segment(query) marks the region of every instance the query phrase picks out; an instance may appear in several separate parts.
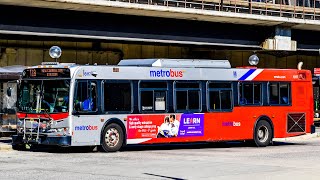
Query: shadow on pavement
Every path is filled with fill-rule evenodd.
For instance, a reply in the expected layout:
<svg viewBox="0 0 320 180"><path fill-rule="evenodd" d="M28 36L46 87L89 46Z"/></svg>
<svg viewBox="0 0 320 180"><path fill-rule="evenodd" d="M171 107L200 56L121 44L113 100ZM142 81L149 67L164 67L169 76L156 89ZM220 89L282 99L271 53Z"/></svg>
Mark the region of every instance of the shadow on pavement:
<svg viewBox="0 0 320 180"><path fill-rule="evenodd" d="M212 143L186 143L168 144L164 144L142 145L130 145L125 147L120 150L122 152L127 152L142 151L146 151L150 150L157 151L167 150L192 149L205 149L232 148L259 148L255 146L255 145L242 142L216 142ZM97 148L89 147L70 147L66 148L60 147L51 147L45 146L43 147L31 148L30 151L40 152L57 153L85 153L92 152L90 153L99 152ZM288 146L303 145L302 143L298 143L278 142L274 142L271 146Z"/></svg>
<svg viewBox="0 0 320 180"><path fill-rule="evenodd" d="M250 142L236 141L231 141L229 142L213 142L207 143L209 142L197 143L185 143L165 144L144 145L131 145L123 148L121 151L135 151L156 150L168 150L189 149L198 149L219 148L259 148L256 145ZM279 142L273 142L273 145L269 145L272 146L288 146L299 145L303 145L303 143L299 143Z"/></svg>
<svg viewBox="0 0 320 180"><path fill-rule="evenodd" d="M182 143L162 144L140 145L129 145L123 148L119 151L144 151L153 150L153 151L157 150L161 151L162 150L168 150L191 149L197 149L220 148L258 148L252 142L234 141L227 142L211 142L189 143ZM33 145L29 145L24 151L38 152L59 153L79 153L98 152L97 147L65 147L53 146ZM296 142L295 143L289 142L282 142L276 141L269 147L276 146L289 146L304 145L304 143L300 143ZM0 138L0 145L3 144L11 145L11 138Z"/></svg>

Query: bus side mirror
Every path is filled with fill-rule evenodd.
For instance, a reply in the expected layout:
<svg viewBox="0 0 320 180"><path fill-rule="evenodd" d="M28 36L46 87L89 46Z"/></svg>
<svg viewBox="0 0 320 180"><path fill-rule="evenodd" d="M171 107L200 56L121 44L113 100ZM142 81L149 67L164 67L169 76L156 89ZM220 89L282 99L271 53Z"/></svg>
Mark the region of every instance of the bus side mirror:
<svg viewBox="0 0 320 180"><path fill-rule="evenodd" d="M12 94L12 89L13 88L9 87L7 89L7 94L10 98Z"/></svg>

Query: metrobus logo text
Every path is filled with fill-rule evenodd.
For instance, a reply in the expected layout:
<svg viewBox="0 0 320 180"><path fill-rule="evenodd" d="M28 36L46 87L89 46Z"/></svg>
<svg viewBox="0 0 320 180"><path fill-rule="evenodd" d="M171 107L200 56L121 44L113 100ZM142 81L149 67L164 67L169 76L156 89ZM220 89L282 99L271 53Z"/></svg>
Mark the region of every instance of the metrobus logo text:
<svg viewBox="0 0 320 180"><path fill-rule="evenodd" d="M241 123L240 122L236 122L232 121L234 122L222 122L222 126L231 126L236 127L241 126Z"/></svg>
<svg viewBox="0 0 320 180"><path fill-rule="evenodd" d="M183 77L183 72L185 71L176 71L171 69L169 70L161 70L153 71L155 70L150 70L150 77Z"/></svg>
<svg viewBox="0 0 320 180"><path fill-rule="evenodd" d="M75 126L75 130L98 130L98 126L90 126L92 125L87 126L81 125L83 126Z"/></svg>

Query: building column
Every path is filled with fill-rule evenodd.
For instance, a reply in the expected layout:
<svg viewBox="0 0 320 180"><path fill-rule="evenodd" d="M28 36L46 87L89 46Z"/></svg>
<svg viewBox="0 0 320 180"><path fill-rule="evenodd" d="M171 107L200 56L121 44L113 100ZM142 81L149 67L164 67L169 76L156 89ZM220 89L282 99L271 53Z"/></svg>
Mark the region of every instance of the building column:
<svg viewBox="0 0 320 180"><path fill-rule="evenodd" d="M266 50L275 50L292 51L296 51L297 47L297 42L291 39L291 29L290 27L280 26L276 26L274 30L273 37L271 38L266 39L262 44L262 48Z"/></svg>

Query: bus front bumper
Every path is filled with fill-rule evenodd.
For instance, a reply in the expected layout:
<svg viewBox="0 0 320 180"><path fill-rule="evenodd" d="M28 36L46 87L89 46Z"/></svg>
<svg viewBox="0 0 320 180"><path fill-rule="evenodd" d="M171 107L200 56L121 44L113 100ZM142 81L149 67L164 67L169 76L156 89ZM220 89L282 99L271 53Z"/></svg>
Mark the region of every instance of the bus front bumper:
<svg viewBox="0 0 320 180"><path fill-rule="evenodd" d="M39 136L39 138L37 141L35 138L23 139L23 135L13 135L12 138L12 145L30 144L34 144L49 145L67 146L71 146L71 136Z"/></svg>

